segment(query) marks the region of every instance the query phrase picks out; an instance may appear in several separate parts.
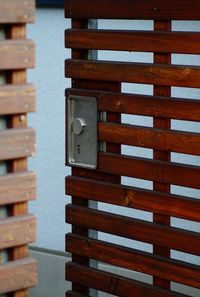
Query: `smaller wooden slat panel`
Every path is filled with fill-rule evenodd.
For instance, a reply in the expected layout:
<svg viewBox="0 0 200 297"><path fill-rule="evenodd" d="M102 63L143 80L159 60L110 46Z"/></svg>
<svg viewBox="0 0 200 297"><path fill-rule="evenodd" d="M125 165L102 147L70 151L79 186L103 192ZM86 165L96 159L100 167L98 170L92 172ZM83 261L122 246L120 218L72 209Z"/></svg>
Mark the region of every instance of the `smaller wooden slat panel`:
<svg viewBox="0 0 200 297"><path fill-rule="evenodd" d="M98 101L98 111L106 111L118 113L137 114L135 115L153 116L163 118L170 118L179 120L200 121L200 100L193 100L177 98L168 97L154 96L143 95L122 93L104 92L76 89L66 89L66 96L73 95L96 97Z"/></svg>
<svg viewBox="0 0 200 297"><path fill-rule="evenodd" d="M154 160L135 157L131 157L123 155L121 156L116 155L107 153L99 153L99 160L98 171L108 173L119 174L123 176L127 176L142 179L152 180L152 181L165 183L194 188L200 189L200 171L198 166L184 165L177 163L168 162L162 161L154 161Z"/></svg>
<svg viewBox="0 0 200 297"><path fill-rule="evenodd" d="M147 253L132 249L119 246L101 241L91 239L75 235L69 234L66 240L66 248L68 252L94 259L103 262L113 265L148 274L166 279L183 284L195 287L200 288L200 271L199 266L195 265L187 264L181 261L173 260Z"/></svg>
<svg viewBox="0 0 200 297"><path fill-rule="evenodd" d="M27 258L27 259L18 260L7 263L9 264L1 265L0 268L0 294L3 294L12 292L24 289L30 288L36 285L37 283L37 265L35 260L31 258Z"/></svg>
<svg viewBox="0 0 200 297"><path fill-rule="evenodd" d="M151 148L166 151L183 153L188 154L199 155L200 149L200 133L193 133L170 130L154 129L146 127L135 126L131 125L123 125L112 123L108 123L100 122L98 126L99 138L100 141L136 146L147 148Z"/></svg>
<svg viewBox="0 0 200 297"><path fill-rule="evenodd" d="M5 41L0 41L0 55L1 57L0 70L21 69L33 68L35 64L35 47L33 41L29 40L3 40Z"/></svg>
<svg viewBox="0 0 200 297"><path fill-rule="evenodd" d="M89 229L93 229L99 231L112 234L119 236L152 244L173 249L183 251L181 252L191 253L196 255L200 255L200 245L196 244L200 241L200 237L199 233L194 232L186 231L176 228L164 226L128 217L113 214L106 212L88 209L83 207L79 207L71 205L68 205L66 209L66 216L67 222L73 225L77 226L81 226Z"/></svg>
<svg viewBox="0 0 200 297"><path fill-rule="evenodd" d="M17 128L15 129L9 129L0 131L0 160L7 160L26 157L33 155L35 152L35 133L34 129L30 128Z"/></svg>
<svg viewBox="0 0 200 297"><path fill-rule="evenodd" d="M0 115L6 115L21 114L35 111L35 89L33 85L26 84L28 85L9 85L1 86L0 89Z"/></svg>
<svg viewBox="0 0 200 297"><path fill-rule="evenodd" d="M90 19L90 18L95 19L97 18L102 19L143 19L166 20L170 19L173 20L199 20L200 10L200 4L198 0L175 0L169 3L169 0L150 0L136 0L132 1L128 0L117 0L119 1L111 0L88 0L84 1L84 6L81 0L67 0L65 3L65 17L69 18Z"/></svg>
<svg viewBox="0 0 200 297"><path fill-rule="evenodd" d="M72 60L66 60L65 70L66 68L66 77L93 80L107 81L124 82L134 83L151 84L169 86L187 87L194 88L200 88L200 83L199 79L200 73L200 68L196 66L171 65L144 63L115 62L107 61L98 61Z"/></svg>
<svg viewBox="0 0 200 297"><path fill-rule="evenodd" d="M21 172L23 173L18 173L8 174L0 177L0 205L6 205L32 200L36 198L36 174L32 172Z"/></svg>
<svg viewBox="0 0 200 297"><path fill-rule="evenodd" d="M133 187L116 185L114 184L96 181L90 179L71 177L70 176L66 178L66 194L79 197L82 199L99 201L101 202L142 210L176 217L195 221L200 222L200 200L176 195L169 194L137 188Z"/></svg>
<svg viewBox="0 0 200 297"><path fill-rule="evenodd" d="M10 218L2 219L0 221L0 235L1 233L0 242L0 249L4 249L8 248L22 245L34 242L36 239L36 233L35 235L36 227L36 220L34 216L32 215L23 215L25 216L8 217Z"/></svg>
<svg viewBox="0 0 200 297"><path fill-rule="evenodd" d="M71 48L93 49L100 50L107 50L130 51L157 52L167 53L194 54L200 54L200 34L192 32L163 32L145 31L105 30L83 30L85 29L77 30L73 29L71 30L66 30L65 35L66 47Z"/></svg>
<svg viewBox="0 0 200 297"><path fill-rule="evenodd" d="M141 282L133 280L110 273L95 269L85 267L71 263L66 264L66 276L67 280L80 284L83 283L92 288L114 295L122 297L127 297L127 291L129 296L146 297L146 296L151 297L159 297L163 296L168 297L183 297L187 295L185 295L170 291L164 290L160 288L151 286L152 285L145 284ZM70 296L79 296L72 292Z"/></svg>
<svg viewBox="0 0 200 297"><path fill-rule="evenodd" d="M18 0L12 1L14 0L8 0L4 1L1 1L0 6L0 23L2 24L15 23L30 23L34 22L35 16L35 1L33 0L25 0L27 1Z"/></svg>

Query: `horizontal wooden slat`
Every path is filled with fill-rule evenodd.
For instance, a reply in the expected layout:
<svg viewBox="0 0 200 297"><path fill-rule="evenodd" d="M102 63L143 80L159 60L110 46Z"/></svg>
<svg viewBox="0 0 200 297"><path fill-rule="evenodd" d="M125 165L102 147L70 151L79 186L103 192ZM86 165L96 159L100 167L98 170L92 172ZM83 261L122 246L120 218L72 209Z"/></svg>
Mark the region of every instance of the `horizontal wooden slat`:
<svg viewBox="0 0 200 297"><path fill-rule="evenodd" d="M34 129L22 128L18 128L14 129L8 129L0 131L0 160L6 160L20 158L27 157L33 155L35 152L35 133Z"/></svg>
<svg viewBox="0 0 200 297"><path fill-rule="evenodd" d="M123 125L112 123L108 123L100 122L98 128L99 136L99 140L101 141L120 144L137 146L141 147L174 152L183 153L187 154L200 155L200 134L196 133L182 132L181 131L156 129L145 127L130 125Z"/></svg>
<svg viewBox="0 0 200 297"><path fill-rule="evenodd" d="M121 186L109 183L95 181L90 179L80 178L68 176L66 179L66 194L88 200L92 200L121 206L133 208L146 211L152 212L156 214L161 214L195 221L200 222L200 200L176 195L169 194L137 188L133 187L125 186Z"/></svg>
<svg viewBox="0 0 200 297"><path fill-rule="evenodd" d="M84 1L84 6L81 0L67 0L65 3L65 16L69 18L92 19L100 18L101 19L143 19L166 20L170 19L185 20L199 20L200 10L200 4L198 0L175 0L169 4L169 0L151 0L153 1L145 0L137 0L133 1L127 0L122 0L118 1L112 0L88 0Z"/></svg>
<svg viewBox="0 0 200 297"><path fill-rule="evenodd" d="M6 205L32 200L36 198L36 177L35 173L31 172L18 172L20 173L8 174L0 177L0 205Z"/></svg>
<svg viewBox="0 0 200 297"><path fill-rule="evenodd" d="M200 234L195 232L186 231L176 228L164 226L140 220L119 215L112 214L107 212L99 211L71 205L68 205L66 209L66 218L67 222L73 225L83 227L90 229L112 234L123 237L148 243L173 249L183 251L181 252L191 253L196 255L200 255L200 245L197 243L200 242Z"/></svg>
<svg viewBox="0 0 200 297"><path fill-rule="evenodd" d="M188 87L195 88L200 88L200 82L199 78L200 74L200 67L194 66L172 65L166 66L168 65L145 63L114 62L108 61L98 61L76 60L70 60L66 60L66 77L81 79L108 81L122 82L137 83L170 86Z"/></svg>
<svg viewBox="0 0 200 297"><path fill-rule="evenodd" d="M144 296L153 297L159 297L163 296L168 297L183 297L187 295L185 295L163 289L158 287L154 287L150 285L124 277L119 276L114 274L92 268L89 268L71 263L66 264L66 276L67 280L71 281L78 284L83 284L89 287L105 292L109 293L113 295L123 297L127 297L127 291L129 296L146 297ZM69 296L79 296L69 292Z"/></svg>
<svg viewBox="0 0 200 297"><path fill-rule="evenodd" d="M154 52L170 53L200 54L200 33L188 32L160 32L146 31L106 30L101 30L67 29L65 35L66 47L75 49L78 48L87 49L108 50L131 51Z"/></svg>
<svg viewBox="0 0 200 297"><path fill-rule="evenodd" d="M33 85L6 85L0 87L0 115L22 114L23 113L31 112L35 111L35 89Z"/></svg>
<svg viewBox="0 0 200 297"><path fill-rule="evenodd" d="M0 54L1 58L0 69L1 70L20 69L33 68L35 64L35 54L34 45L33 41L29 40L2 40L4 41L0 41Z"/></svg>
<svg viewBox="0 0 200 297"><path fill-rule="evenodd" d="M111 112L132 114L148 116L152 116L164 118L170 118L174 119L183 120L200 121L200 100L194 100L175 98L165 97L161 97L142 95L122 93L102 92L86 90L72 89L66 89L66 96L73 95L96 97L98 100L98 109L101 111L106 111Z"/></svg>
<svg viewBox="0 0 200 297"><path fill-rule="evenodd" d="M87 295L83 295L78 293L74 291L68 291L65 296L66 297L90 297Z"/></svg>
<svg viewBox="0 0 200 297"><path fill-rule="evenodd" d="M27 259L18 260L10 262L4 265L0 265L0 294L8 293L24 289L30 288L36 286L37 282L37 265L35 260L31 258L25 258Z"/></svg>
<svg viewBox="0 0 200 297"><path fill-rule="evenodd" d="M14 0L7 0L5 1L1 1L0 6L0 23L6 23L4 24L13 23L31 23L34 21L35 17L35 1L33 0L25 0L27 1L18 0L12 1Z"/></svg>
<svg viewBox="0 0 200 297"><path fill-rule="evenodd" d="M199 266L184 263L181 261L173 260L147 253L132 249L119 246L113 244L87 238L75 235L70 234L67 236L66 243L67 251L74 254L84 256L90 258L113 265L121 267L156 276L173 281L187 285L195 287L200 288L200 271Z"/></svg>
<svg viewBox="0 0 200 297"><path fill-rule="evenodd" d="M1 233L0 242L0 249L2 249L19 246L22 245L34 242L36 238L36 220L34 216L32 215L24 215L22 216L10 217L5 219L1 219L0 222L0 235Z"/></svg>
<svg viewBox="0 0 200 297"><path fill-rule="evenodd" d="M184 165L176 163L160 161L154 161L154 160L135 157L122 156L113 154L105 153L100 153L99 158L98 171L108 173L114 174L118 174L124 176L128 176L136 178L150 180L158 182L167 183L182 186L195 188L200 189L200 167L188 165Z"/></svg>

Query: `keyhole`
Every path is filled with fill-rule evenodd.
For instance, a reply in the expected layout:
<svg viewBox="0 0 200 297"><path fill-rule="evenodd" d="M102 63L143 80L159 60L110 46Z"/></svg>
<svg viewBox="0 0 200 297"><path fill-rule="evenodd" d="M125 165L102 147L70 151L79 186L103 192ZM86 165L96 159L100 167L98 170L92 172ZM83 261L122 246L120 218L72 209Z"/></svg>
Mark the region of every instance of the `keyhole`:
<svg viewBox="0 0 200 297"><path fill-rule="evenodd" d="M80 156L80 145L77 145L78 153Z"/></svg>

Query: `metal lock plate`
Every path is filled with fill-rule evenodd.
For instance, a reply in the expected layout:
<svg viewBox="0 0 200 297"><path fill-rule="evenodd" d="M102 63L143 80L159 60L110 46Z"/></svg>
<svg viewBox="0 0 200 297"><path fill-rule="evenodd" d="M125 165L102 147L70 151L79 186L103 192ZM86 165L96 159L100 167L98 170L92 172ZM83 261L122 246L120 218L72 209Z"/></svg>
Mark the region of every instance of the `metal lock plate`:
<svg viewBox="0 0 200 297"><path fill-rule="evenodd" d="M70 165L80 167L91 169L96 169L97 165L97 151L98 147L97 142L97 102L96 98L90 97L76 96L70 95L67 100L68 100L67 105L68 136L67 138L68 142L67 146L67 160Z"/></svg>

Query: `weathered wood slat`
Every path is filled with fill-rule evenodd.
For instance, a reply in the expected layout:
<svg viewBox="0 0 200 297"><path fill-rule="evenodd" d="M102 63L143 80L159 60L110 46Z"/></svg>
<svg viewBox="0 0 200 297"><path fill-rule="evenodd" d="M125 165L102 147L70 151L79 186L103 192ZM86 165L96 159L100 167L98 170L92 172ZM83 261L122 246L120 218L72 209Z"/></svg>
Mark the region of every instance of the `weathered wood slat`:
<svg viewBox="0 0 200 297"><path fill-rule="evenodd" d="M36 285L37 283L37 265L35 260L31 258L25 258L27 259L18 260L7 263L9 264L1 265L0 268L0 294L3 294L12 292L24 289L30 288Z"/></svg>
<svg viewBox="0 0 200 297"><path fill-rule="evenodd" d="M173 260L151 254L128 248L101 241L91 239L69 234L67 237L66 242L67 251L75 254L80 255L104 262L113 265L148 274L166 279L183 284L195 287L200 288L200 271L199 266L195 265L187 264L181 261Z"/></svg>
<svg viewBox="0 0 200 297"><path fill-rule="evenodd" d="M18 246L34 242L36 238L36 220L34 216L32 215L23 215L25 216L8 217L10 218L2 219L0 221L0 235L1 233L0 242L0 249L4 249Z"/></svg>
<svg viewBox="0 0 200 297"><path fill-rule="evenodd" d="M23 0L14 0L16 1L11 0L7 0L5 1L1 1L0 6L0 23L2 24L15 23L31 23L34 21L35 17L35 1L33 0L21 1Z"/></svg>
<svg viewBox="0 0 200 297"><path fill-rule="evenodd" d="M151 84L169 86L187 87L194 88L200 88L200 82L199 78L200 74L200 67L194 66L172 65L144 63L115 62L107 61L95 61L75 60L68 59L70 60L66 60L66 77L93 80L107 81L124 82L134 83Z"/></svg>
<svg viewBox="0 0 200 297"><path fill-rule="evenodd" d="M149 243L164 247L170 248L175 250L179 250L183 252L190 253L197 255L200 255L200 247L197 242L200 242L200 234L195 232L186 231L176 228L165 226L123 216L113 214L106 212L88 209L81 207L77 207L72 205L68 205L66 209L66 218L67 222L73 225L85 227L89 229L93 229L99 231L112 234L131 239Z"/></svg>
<svg viewBox="0 0 200 297"><path fill-rule="evenodd" d="M35 152L35 133L34 129L28 128L17 128L15 129L9 129L0 131L0 160L7 160L26 157L33 155Z"/></svg>
<svg viewBox="0 0 200 297"><path fill-rule="evenodd" d="M111 204L138 209L155 213L160 214L177 217L184 219L200 222L200 200L176 195L169 194L137 188L133 187L125 186L121 186L109 183L102 182L89 179L72 177L68 176L66 179L66 194L79 197L82 199L98 201Z"/></svg>
<svg viewBox="0 0 200 297"><path fill-rule="evenodd" d="M77 30L66 30L65 35L66 47L71 48L93 49L102 50L136 51L149 52L175 53L188 54L200 54L200 34L196 32L165 32L143 31L136 31L128 30L130 31L122 30L83 30L85 29Z"/></svg>
<svg viewBox="0 0 200 297"><path fill-rule="evenodd" d="M132 94L122 93L105 92L93 91L80 89L66 89L66 96L73 95L96 97L98 101L98 109L101 111L106 111L118 113L123 113L140 115L149 116L154 116L162 118L170 118L174 119L183 120L200 121L200 100L192 100L186 99L165 97L159 96L152 96Z"/></svg>
<svg viewBox="0 0 200 297"><path fill-rule="evenodd" d="M30 112L34 112L35 110L35 89L33 85L26 84L28 85L9 85L1 86L0 89L0 115L7 115L25 113Z"/></svg>
<svg viewBox="0 0 200 297"><path fill-rule="evenodd" d="M135 126L131 125L123 125L112 123L100 122L98 126L99 138L100 141L129 145L137 146L147 148L151 148L165 151L169 151L196 155L200 155L200 134L196 133L183 132L179 131L171 130L154 129L146 127Z"/></svg>
<svg viewBox="0 0 200 297"><path fill-rule="evenodd" d="M65 3L65 16L69 18L90 19L90 18L109 19L143 19L166 20L170 19L175 20L199 20L200 10L200 4L198 0L192 0L189 2L186 0L175 0L169 4L168 0L161 0L163 1L155 0L150 1L148 0L134 0L136 1L124 0L119 1L111 0L88 0L84 1L84 5L82 5L82 1L78 0L67 0Z"/></svg>
<svg viewBox="0 0 200 297"><path fill-rule="evenodd" d="M36 198L36 177L35 173L31 172L24 172L20 173L8 174L0 177L0 205L6 205L32 200Z"/></svg>
<svg viewBox="0 0 200 297"><path fill-rule="evenodd" d="M35 47L33 41L29 40L2 40L4 41L0 41L0 54L1 58L0 69L1 70L22 69L33 68L35 64Z"/></svg>
<svg viewBox="0 0 200 297"><path fill-rule="evenodd" d="M113 295L123 297L127 297L127 291L129 296L146 297L144 296L153 297L159 297L163 296L168 297L183 297L187 295L185 295L155 287L138 281L132 280L128 278L119 276L114 274L91 268L87 268L80 265L77 265L69 262L66 266L66 272L67 280L80 284L83 283L87 284L87 286ZM78 297L75 292L71 292L68 296L74 297Z"/></svg>
<svg viewBox="0 0 200 297"><path fill-rule="evenodd" d="M166 183L200 189L200 171L199 167L195 166L188 165L184 165L176 163L161 161L154 161L154 160L135 157L121 156L111 154L99 153L99 160L98 171L103 172L107 172L115 174L120 174L123 176L128 176L141 179L153 180L151 181Z"/></svg>

